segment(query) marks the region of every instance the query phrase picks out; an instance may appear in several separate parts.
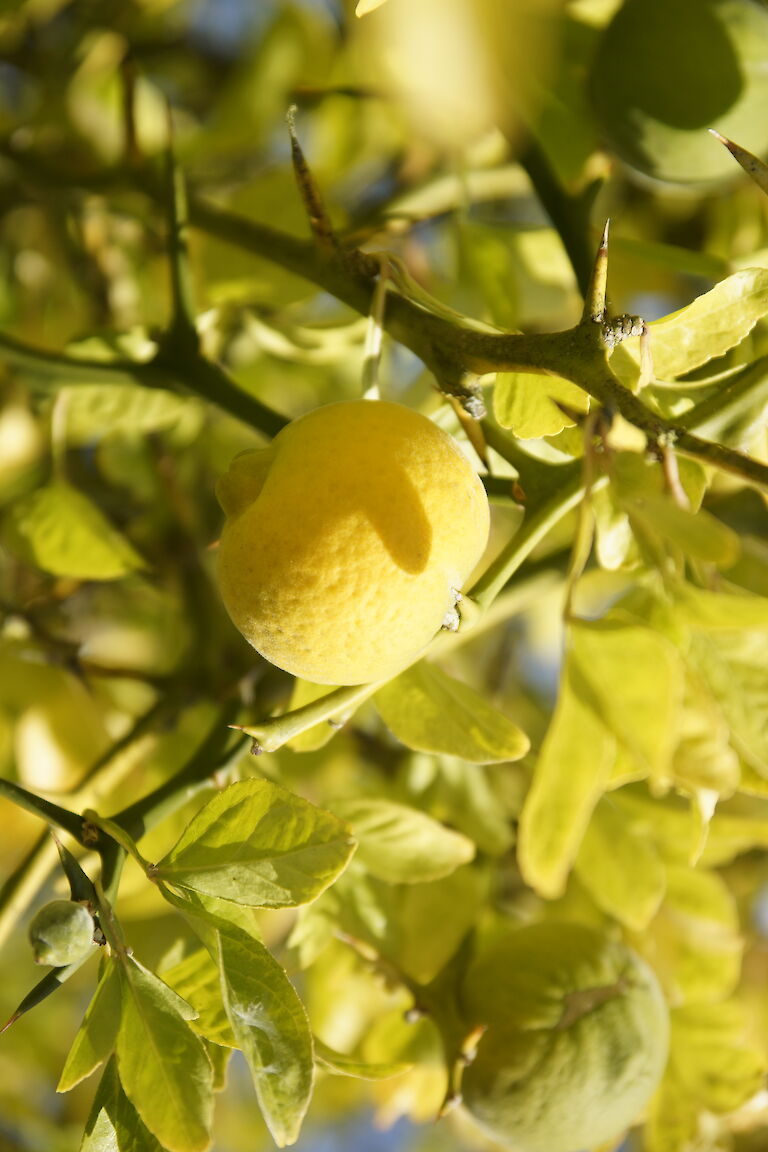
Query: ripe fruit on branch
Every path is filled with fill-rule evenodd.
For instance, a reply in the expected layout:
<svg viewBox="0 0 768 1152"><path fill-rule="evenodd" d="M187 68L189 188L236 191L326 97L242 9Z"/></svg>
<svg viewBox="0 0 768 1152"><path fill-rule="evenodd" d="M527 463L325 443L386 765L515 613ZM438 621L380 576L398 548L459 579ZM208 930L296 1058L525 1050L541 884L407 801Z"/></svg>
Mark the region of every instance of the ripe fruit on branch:
<svg viewBox="0 0 768 1152"><path fill-rule="evenodd" d="M82 904L75 901L59 899L50 902L39 909L30 923L28 933L35 963L59 967L74 963L84 958L94 946L94 920L87 908Z"/></svg>
<svg viewBox="0 0 768 1152"><path fill-rule="evenodd" d="M227 518L219 550L218 575L223 600L237 628L266 659L293 674L321 684L349 685L393 677L421 654L456 604L456 597L483 553L489 530L489 508L483 485L453 439L422 415L397 403L361 400L321 406L283 429L268 448L238 455L217 488Z"/></svg>
<svg viewBox="0 0 768 1152"><path fill-rule="evenodd" d="M711 126L758 155L768 149L768 69L768 8L759 0L626 0L603 34L591 71L591 96L609 147L639 171L665 181L686 183L730 178L739 172L731 156L705 130Z"/></svg>
<svg viewBox="0 0 768 1152"><path fill-rule="evenodd" d="M463 1073L462 1101L479 1125L492 1137L522 1152L576 1152L612 1141L637 1120L663 1075L668 1049L668 1012L657 979L646 963L624 945L578 924L545 922L513 930L490 945L470 965L463 986L464 1009L473 1026L488 1025L478 1044L476 1057Z"/></svg>

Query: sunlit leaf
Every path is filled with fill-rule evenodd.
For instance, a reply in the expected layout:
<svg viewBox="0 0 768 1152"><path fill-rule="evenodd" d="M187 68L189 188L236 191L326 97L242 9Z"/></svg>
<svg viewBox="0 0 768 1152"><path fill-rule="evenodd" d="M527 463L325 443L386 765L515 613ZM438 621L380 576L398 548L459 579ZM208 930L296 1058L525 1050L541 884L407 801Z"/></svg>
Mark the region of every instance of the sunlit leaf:
<svg viewBox="0 0 768 1152"><path fill-rule="evenodd" d="M686 307L648 325L650 335L655 375L662 380L672 380L723 354L740 342L768 311L768 269L751 268L740 271L721 281ZM612 358L612 366L626 384L634 387L640 375L639 338L634 338L619 345Z"/></svg>
<svg viewBox="0 0 768 1152"><path fill-rule="evenodd" d="M704 510L694 513L677 505L671 497L651 492L646 492L636 497L625 497L620 503L633 520L680 548L685 554L698 559L725 566L731 565L739 556L740 546L738 535Z"/></svg>
<svg viewBox="0 0 768 1152"><path fill-rule="evenodd" d="M80 1152L167 1152L146 1127L138 1113L126 1095L120 1083L115 1059L111 1058L107 1065L99 1085L80 1146Z"/></svg>
<svg viewBox="0 0 768 1152"><path fill-rule="evenodd" d="M144 562L127 539L113 527L98 508L82 493L68 484L54 483L36 491L14 505L6 524L6 536L9 546L38 567L55 575L85 580L111 580L119 578L143 566Z"/></svg>
<svg viewBox="0 0 768 1152"><path fill-rule="evenodd" d="M510 818L493 783L493 770L453 757L442 757L431 761L435 769L434 787L430 791L443 818L475 843L482 852L494 856L502 855L510 848L513 839ZM506 779L506 769L499 770Z"/></svg>
<svg viewBox="0 0 768 1152"><path fill-rule="evenodd" d="M187 887L176 890L163 883L159 888L162 895L170 904L195 923L195 929L198 935L209 943L212 939L211 929L227 930L228 926L233 925L258 940L262 937L255 908L205 894Z"/></svg>
<svg viewBox="0 0 768 1152"><path fill-rule="evenodd" d="M251 938L234 930L219 936L219 958L224 1002L232 1029L248 1063L263 1116L276 1144L281 1147L295 1143L312 1094L314 1068L312 1038L305 1010L285 972L266 949Z"/></svg>
<svg viewBox="0 0 768 1152"><path fill-rule="evenodd" d="M518 848L518 864L526 882L544 897L555 898L563 893L567 878L593 810L608 781L615 754L616 744L614 736L595 714L575 686L572 661L568 661L562 678L557 705L538 758L532 783L520 817Z"/></svg>
<svg viewBox="0 0 768 1152"><path fill-rule="evenodd" d="M690 649L691 661L708 685L720 708L730 729L732 745L760 775L768 777L768 724L764 721L768 711L768 673L766 669L766 637L763 631L725 631L714 634L699 632L691 636Z"/></svg>
<svg viewBox="0 0 768 1152"><path fill-rule="evenodd" d="M345 825L336 817L271 782L260 779L249 779L233 784L214 796L194 817L174 847L155 868L156 877L180 888L250 906L281 907L301 905L318 896L345 868L355 845Z"/></svg>
<svg viewBox="0 0 768 1152"><path fill-rule="evenodd" d="M557 434L564 428L572 426L575 422L556 403L561 401L567 409L584 414L589 408L589 399L586 393L575 384L557 377L520 372L498 374L494 388L494 414L500 426L510 429L514 435L522 439L533 439Z"/></svg>
<svg viewBox="0 0 768 1152"><path fill-rule="evenodd" d="M315 1058L320 1067L338 1075L368 1080L378 1080L387 1079L400 1075L412 1066L405 1062L371 1063L358 1060L336 1051L314 1037Z"/></svg>
<svg viewBox="0 0 768 1152"><path fill-rule="evenodd" d="M716 1005L698 1005L672 1010L670 1018L670 1055L662 1085L651 1101L644 1136L644 1146L650 1152L678 1152L682 1149L702 1147L698 1139L704 1130L700 1122L711 1115L732 1113L755 1097L763 1089L766 1070L765 1054L751 1041L744 1008L738 1001L729 1000Z"/></svg>
<svg viewBox="0 0 768 1152"><path fill-rule="evenodd" d="M732 994L739 978L743 947L737 910L733 896L722 878L714 872L670 864L667 869L667 888L665 898L657 915L637 944L651 960L672 1004L713 1004Z"/></svg>
<svg viewBox="0 0 768 1152"><path fill-rule="evenodd" d="M394 883L418 883L439 878L449 874L462 864L469 862L475 856L475 847L469 839L449 829L419 810L386 800L360 798L335 805L335 812L349 824L358 843L357 858L373 876Z"/></svg>
<svg viewBox="0 0 768 1152"><path fill-rule="evenodd" d="M118 1070L125 1093L149 1130L170 1152L202 1152L209 1147L213 1103L212 1068L201 1040L190 1028L189 1022L195 1015L194 1010L155 975L143 967L132 957L126 957L120 970L123 1005L117 1041Z"/></svg>
<svg viewBox="0 0 768 1152"><path fill-rule="evenodd" d="M681 585L676 593L676 600L686 620L694 627L709 631L730 630L768 630L768 598L759 596L722 591L714 592L688 585Z"/></svg>
<svg viewBox="0 0 768 1152"><path fill-rule="evenodd" d="M638 931L643 930L658 910L666 888L666 870L654 845L631 827L620 809L610 797L603 797L595 808L576 857L575 872L599 907L629 928Z"/></svg>
<svg viewBox="0 0 768 1152"><path fill-rule="evenodd" d="M199 948L171 968L162 972L163 981L195 1009L197 1016L190 1022L193 1030L216 1045L234 1048L237 1044L226 1014L221 993L219 968L205 948Z"/></svg>
<svg viewBox="0 0 768 1152"><path fill-rule="evenodd" d="M520 759L530 746L527 737L508 717L488 703L486 699L466 685L448 676L436 667L422 660L379 690L374 699L383 720L399 740L408 747L421 751L446 753L476 763L487 763Z"/></svg>
<svg viewBox="0 0 768 1152"><path fill-rule="evenodd" d="M677 739L683 691L683 669L679 654L666 637L652 630L626 623L619 616L594 622L579 621L572 626L572 661L604 724L651 775L662 777L667 773L672 752Z"/></svg>
<svg viewBox="0 0 768 1152"><path fill-rule="evenodd" d="M115 962L107 961L95 991L69 1053L57 1087L57 1092L66 1092L88 1076L109 1057L114 1047L120 1022L121 1004L121 989Z"/></svg>
<svg viewBox="0 0 768 1152"><path fill-rule="evenodd" d="M687 675L684 705L681 714L679 741L673 756L672 771L676 784L687 789L710 789L722 796L729 796L737 789L741 777L738 756L729 743L730 731L721 708L701 679L690 670Z"/></svg>

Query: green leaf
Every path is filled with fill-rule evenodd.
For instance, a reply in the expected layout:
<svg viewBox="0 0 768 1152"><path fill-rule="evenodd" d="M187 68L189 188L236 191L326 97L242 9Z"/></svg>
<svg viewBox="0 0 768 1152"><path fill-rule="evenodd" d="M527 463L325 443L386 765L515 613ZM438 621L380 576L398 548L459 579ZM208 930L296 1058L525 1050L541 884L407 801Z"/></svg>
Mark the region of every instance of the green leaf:
<svg viewBox="0 0 768 1152"><path fill-rule="evenodd" d="M740 766L738 757L729 743L730 731L722 710L703 680L689 669L686 678L684 707L681 714L680 737L673 757L672 772L676 786L689 791L703 789L715 792L720 796L730 796L738 787L740 780Z"/></svg>
<svg viewBox="0 0 768 1152"><path fill-rule="evenodd" d="M519 818L518 863L524 879L535 891L546 898L553 899L564 893L567 878L593 810L609 779L616 751L615 738L585 700L575 684L572 660L567 660L562 679L557 705L537 762L532 783Z"/></svg>
<svg viewBox="0 0 768 1152"><path fill-rule="evenodd" d="M736 594L723 591L713 592L683 584L676 592L676 601L686 621L695 628L709 631L732 630L768 630L768 598L754 595Z"/></svg>
<svg viewBox="0 0 768 1152"><path fill-rule="evenodd" d="M312 1037L303 1005L284 971L264 946L241 933L234 930L219 934L219 958L224 1003L235 1037L248 1063L263 1116L276 1144L281 1147L295 1143L312 1094L314 1071Z"/></svg>
<svg viewBox="0 0 768 1152"><path fill-rule="evenodd" d="M174 847L155 868L155 875L172 886L254 907L294 907L316 898L345 869L355 845L345 825L336 817L265 779L249 779L235 783L215 795L194 817Z"/></svg>
<svg viewBox="0 0 768 1152"><path fill-rule="evenodd" d="M535 439L556 434L574 424L556 402L561 402L568 408L580 413L587 413L589 406L589 396L576 385L559 377L521 372L497 373L493 395L494 415L500 425L511 430L514 435L522 439Z"/></svg>
<svg viewBox="0 0 768 1152"><path fill-rule="evenodd" d="M118 1075L116 1062L113 1057L106 1066L89 1115L79 1152L167 1152L147 1128L122 1089Z"/></svg>
<svg viewBox="0 0 768 1152"><path fill-rule="evenodd" d="M384 903L368 907L370 912L385 910L384 923L380 925L381 952L411 978L421 983L427 983L436 976L456 952L467 933L475 924L488 897L486 876L471 866L465 866L439 880L421 884L388 889ZM378 893L384 885L378 884Z"/></svg>
<svg viewBox="0 0 768 1152"><path fill-rule="evenodd" d="M237 1042L228 1020L221 993L219 968L205 948L199 948L171 968L162 972L163 981L196 1010L197 1016L190 1022L193 1030L213 1044L233 1048L237 1047Z"/></svg>
<svg viewBox="0 0 768 1152"><path fill-rule="evenodd" d="M471 839L483 853L494 856L503 855L512 846L513 838L510 819L500 793L493 786L492 781L498 772L505 781L508 772L502 767L496 770L467 762L455 757L429 758L435 773L434 785L429 791L430 797L434 797L434 805L455 828Z"/></svg>
<svg viewBox="0 0 768 1152"><path fill-rule="evenodd" d="M648 530L677 546L687 555L697 559L727 567L734 563L740 552L740 542L737 534L703 509L695 513L681 507L669 496L649 491L637 496L626 496L619 502L632 519Z"/></svg>
<svg viewBox="0 0 768 1152"><path fill-rule="evenodd" d="M707 683L729 726L731 743L757 773L768 778L768 725L764 722L768 711L768 674L766 670L766 639L763 631L746 632L719 632L714 635L702 632L692 635L690 643L690 660Z"/></svg>
<svg viewBox="0 0 768 1152"><path fill-rule="evenodd" d="M707 841L702 854L702 861L709 866L718 866L731 861L737 856L749 851L768 848L768 806L764 798L768 789L765 779L758 777L763 785L763 793L757 797L745 794L743 790L731 799L719 805L711 821Z"/></svg>
<svg viewBox="0 0 768 1152"><path fill-rule="evenodd" d="M7 543L12 550L19 552L25 560L54 575L83 580L114 580L144 566L144 562L132 546L109 522L98 508L82 493L65 483L54 483L38 490L16 503L9 515L6 528Z"/></svg>
<svg viewBox="0 0 768 1152"><path fill-rule="evenodd" d="M314 1042L315 1059L319 1066L334 1074L367 1080L384 1080L400 1075L413 1066L408 1063L399 1062L373 1063L358 1060L334 1050L315 1037Z"/></svg>
<svg viewBox="0 0 768 1152"><path fill-rule="evenodd" d="M123 989L123 1010L117 1040L117 1055L119 1074L125 1092L146 1126L169 1152L202 1152L209 1147L212 1118L212 1068L201 1039L191 1030L188 1022L196 1016L194 1010L155 975L144 968L132 957L127 957L120 970Z"/></svg>
<svg viewBox="0 0 768 1152"><path fill-rule="evenodd" d="M106 960L100 979L68 1055L57 1088L57 1092L66 1092L92 1074L95 1069L109 1057L114 1047L120 1022L121 1008L121 989L115 960Z"/></svg>
<svg viewBox="0 0 768 1152"><path fill-rule="evenodd" d="M418 751L446 753L474 763L489 763L520 759L529 748L528 738L514 723L471 688L447 675L438 668L422 660L391 681L376 693L374 700L384 722L404 745Z"/></svg>
<svg viewBox="0 0 768 1152"><path fill-rule="evenodd" d="M177 396L170 392L160 389L113 383L108 385L94 384L80 384L67 390L66 435L69 442L75 444L86 444L107 434L118 432L125 434L158 432L172 427L182 420L189 420L191 413L197 414L200 405L192 398Z"/></svg>
<svg viewBox="0 0 768 1152"><path fill-rule="evenodd" d="M733 1112L763 1089L766 1072L766 1055L750 1042L748 1023L744 1009L738 1001L730 1000L716 1005L699 1005L677 1009L671 1015L671 1057L682 1089L707 1111L722 1114Z"/></svg>
<svg viewBox="0 0 768 1152"><path fill-rule="evenodd" d="M649 628L634 626L617 615L595 622L580 621L573 624L571 631L571 648L573 665L599 716L617 739L649 774L657 778L665 778L677 739L683 692L683 666L678 652L665 637Z"/></svg>
<svg viewBox="0 0 768 1152"><path fill-rule="evenodd" d="M742 1005L733 999L717 1005L699 1005L673 1010L671 1014L670 1055L666 1073L659 1091L651 1101L645 1133L645 1146L649 1152L678 1152L682 1149L704 1146L698 1142L700 1113L726 1114L735 1111L759 1093L765 1082L765 1056L751 1043Z"/></svg>
<svg viewBox="0 0 768 1152"><path fill-rule="evenodd" d="M716 284L710 291L697 298L688 306L648 325L650 334L655 376L662 381L674 380L714 358L722 355L741 341L768 311L768 269L752 268L740 271ZM634 338L619 345L612 356L611 365L623 382L634 389L640 377L639 338Z"/></svg>
<svg viewBox="0 0 768 1152"><path fill-rule="evenodd" d="M448 875L461 865L474 859L475 845L464 836L452 831L419 810L381 799L348 800L334 806L336 813L349 824L358 842L357 858L373 876L392 883L417 883L433 880Z"/></svg>
<svg viewBox="0 0 768 1152"><path fill-rule="evenodd" d="M195 932L209 944L212 940L211 932L205 929L219 929L225 931L232 925L258 940L262 937L255 908L221 899L186 888L178 893L167 885L160 883L159 889L164 899L183 914L195 922Z"/></svg>
<svg viewBox="0 0 768 1152"><path fill-rule="evenodd" d="M679 1005L716 1003L732 994L740 975L743 944L735 900L725 882L717 873L681 865L669 865L667 871L667 892L658 914L637 944L653 964L671 1002Z"/></svg>
<svg viewBox="0 0 768 1152"><path fill-rule="evenodd" d="M576 857L575 872L598 906L621 923L634 931L642 931L657 912L664 895L666 884L666 872L657 850L647 839L632 828L621 810L609 796L602 798L595 809Z"/></svg>

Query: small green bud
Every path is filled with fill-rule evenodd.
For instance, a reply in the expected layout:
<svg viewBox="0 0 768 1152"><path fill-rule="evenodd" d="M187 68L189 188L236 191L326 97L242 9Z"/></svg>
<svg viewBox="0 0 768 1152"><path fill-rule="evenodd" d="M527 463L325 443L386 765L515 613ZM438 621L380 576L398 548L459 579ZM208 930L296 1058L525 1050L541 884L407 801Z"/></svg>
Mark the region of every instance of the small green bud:
<svg viewBox="0 0 768 1152"><path fill-rule="evenodd" d="M36 963L58 967L68 965L84 958L93 946L94 920L87 908L82 904L69 900L54 900L38 910L29 925L29 938Z"/></svg>

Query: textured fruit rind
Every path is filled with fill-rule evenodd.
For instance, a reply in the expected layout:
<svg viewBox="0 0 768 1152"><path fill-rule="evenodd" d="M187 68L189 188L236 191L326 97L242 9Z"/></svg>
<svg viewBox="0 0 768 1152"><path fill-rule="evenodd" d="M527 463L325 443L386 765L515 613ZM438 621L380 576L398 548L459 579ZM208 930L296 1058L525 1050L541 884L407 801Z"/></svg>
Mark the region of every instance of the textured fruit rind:
<svg viewBox="0 0 768 1152"><path fill-rule="evenodd" d="M40 908L30 923L28 935L36 963L59 967L74 963L84 957L93 946L94 921L87 908L78 902L66 900L54 900Z"/></svg>
<svg viewBox="0 0 768 1152"><path fill-rule="evenodd" d="M472 1025L487 1024L474 1060L463 1073L462 1092L465 1108L489 1135L521 1152L580 1152L618 1138L625 1129L641 1118L642 1111L661 1079L667 1059L669 1036L668 1011L658 981L649 966L627 947L588 928L571 924L542 923L510 931L482 952L469 967L464 984L464 1008Z"/></svg>
<svg viewBox="0 0 768 1152"><path fill-rule="evenodd" d="M219 586L230 617L247 640L272 663L304 679L325 684L357 684L391 677L417 658L430 642L482 554L489 531L489 507L482 484L454 440L424 416L396 403L360 400L318 407L280 432L264 455L236 459L218 488L229 516L221 537L218 566Z"/></svg>

